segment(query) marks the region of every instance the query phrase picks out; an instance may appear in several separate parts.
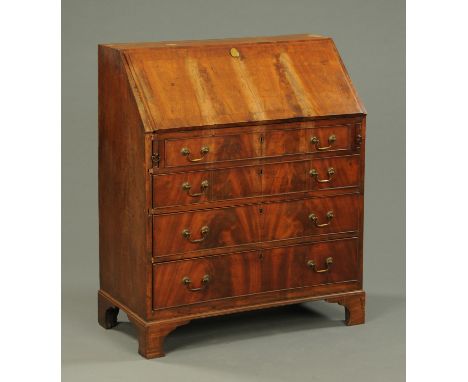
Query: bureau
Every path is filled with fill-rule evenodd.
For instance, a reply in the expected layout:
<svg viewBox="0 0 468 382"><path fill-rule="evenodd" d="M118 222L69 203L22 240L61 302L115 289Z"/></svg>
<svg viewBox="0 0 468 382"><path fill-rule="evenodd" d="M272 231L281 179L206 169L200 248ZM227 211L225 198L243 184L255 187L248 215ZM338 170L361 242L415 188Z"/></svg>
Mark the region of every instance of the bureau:
<svg viewBox="0 0 468 382"><path fill-rule="evenodd" d="M123 310L137 329L140 354L148 358L164 356L163 341L170 332L194 319L315 300L324 300L344 306L346 325L364 323L365 295L363 288L363 229L364 161L366 113L331 38L312 35L293 35L274 37L195 41L99 45L99 245L100 289L98 293L98 322L106 329L116 326L119 309Z"/></svg>

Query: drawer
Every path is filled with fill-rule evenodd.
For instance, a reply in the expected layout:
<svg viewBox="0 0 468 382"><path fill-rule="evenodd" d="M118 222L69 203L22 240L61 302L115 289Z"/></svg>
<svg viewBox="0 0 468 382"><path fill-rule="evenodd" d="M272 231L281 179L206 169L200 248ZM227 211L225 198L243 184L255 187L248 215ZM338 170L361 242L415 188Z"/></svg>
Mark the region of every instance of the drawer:
<svg viewBox="0 0 468 382"><path fill-rule="evenodd" d="M206 163L254 158L261 156L261 150L260 135L256 133L247 133L234 135L202 137L181 139L169 139L165 140L165 161L166 167L183 166L195 164Z"/></svg>
<svg viewBox="0 0 468 382"><path fill-rule="evenodd" d="M163 139L164 151L164 167L172 167L240 160L245 160L264 157L276 157L295 154L304 154L328 152L336 154L341 151L351 151L355 149L356 124L340 124L323 126L309 127L299 124L295 127L291 124L275 125L266 126L263 132L246 127L240 133L222 133L218 135L174 137Z"/></svg>
<svg viewBox="0 0 468 382"><path fill-rule="evenodd" d="M278 290L306 287L358 280L358 239L347 239L343 240L277 248L261 252L256 251L226 255L222 255L190 260L184 260L154 264L153 269L153 290L160 292L153 294L153 308L158 309L186 305L223 298L242 296Z"/></svg>
<svg viewBox="0 0 468 382"><path fill-rule="evenodd" d="M295 161L252 166L237 167L205 171L193 171L182 173L159 175L153 175L153 208L166 206L185 205L205 202L274 195L289 193L359 186L360 172L360 159L358 155L352 156L340 156L328 158L315 158L311 160Z"/></svg>
<svg viewBox="0 0 468 382"><path fill-rule="evenodd" d="M259 206L247 206L216 209L211 210L160 215L153 216L153 256L160 256L219 247L231 246L249 243L260 242L260 224L261 216Z"/></svg>
<svg viewBox="0 0 468 382"><path fill-rule="evenodd" d="M266 204L264 208L264 212L265 218L262 233L262 240L266 241L286 239L307 236L335 233L344 233L357 231L359 226L359 197L355 195L345 195L343 196L327 197L287 202L281 202Z"/></svg>
<svg viewBox="0 0 468 382"><path fill-rule="evenodd" d="M153 253L155 257L214 248L232 246L253 243L335 233L344 233L357 232L359 225L359 197L355 195L340 196L293 201L215 209L211 210L157 215L153 216Z"/></svg>
<svg viewBox="0 0 468 382"><path fill-rule="evenodd" d="M351 150L353 147L354 125L336 125L334 126L326 126L313 128L295 129L286 129L268 130L265 134L263 156L267 157L288 155L290 154L325 152L333 152L345 150Z"/></svg>

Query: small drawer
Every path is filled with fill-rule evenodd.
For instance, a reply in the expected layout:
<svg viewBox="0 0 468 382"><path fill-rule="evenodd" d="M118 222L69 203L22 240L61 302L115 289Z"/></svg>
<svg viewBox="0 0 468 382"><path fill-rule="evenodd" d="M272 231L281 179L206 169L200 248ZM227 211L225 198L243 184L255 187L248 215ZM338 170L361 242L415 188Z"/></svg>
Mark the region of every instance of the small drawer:
<svg viewBox="0 0 468 382"><path fill-rule="evenodd" d="M253 158L261 156L261 150L260 135L255 133L247 133L221 136L215 136L180 139L169 139L165 140L165 163L166 167L182 166L197 164L209 163Z"/></svg>
<svg viewBox="0 0 468 382"><path fill-rule="evenodd" d="M292 154L326 152L333 152L353 149L353 145L354 125L336 125L334 126L327 126L311 128L285 129L268 130L265 134L263 156L268 157L280 156Z"/></svg>
<svg viewBox="0 0 468 382"><path fill-rule="evenodd" d="M192 212L157 215L153 216L153 255L154 257L213 248L238 245L260 241L260 210L258 206L250 206L234 207Z"/></svg>
<svg viewBox="0 0 468 382"><path fill-rule="evenodd" d="M153 266L153 289L160 292L153 294L153 309L159 309L187 305L228 297L236 297L278 290L306 287L343 282L354 281L358 279L358 240L353 238L342 240L276 248L262 252L256 251L226 255L221 255L197 259L158 263Z"/></svg>
<svg viewBox="0 0 468 382"><path fill-rule="evenodd" d="M265 241L277 240L316 235L357 232L359 225L359 197L354 195L346 195L342 196L325 197L287 202L277 202L265 205L264 209L265 221L262 232L262 240Z"/></svg>

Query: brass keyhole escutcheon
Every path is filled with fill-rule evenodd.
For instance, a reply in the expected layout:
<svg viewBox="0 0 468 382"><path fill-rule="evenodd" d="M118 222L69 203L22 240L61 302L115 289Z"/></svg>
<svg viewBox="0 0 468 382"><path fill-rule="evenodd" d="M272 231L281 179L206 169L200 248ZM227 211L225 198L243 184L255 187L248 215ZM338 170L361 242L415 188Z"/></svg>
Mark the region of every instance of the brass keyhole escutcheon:
<svg viewBox="0 0 468 382"><path fill-rule="evenodd" d="M239 51L235 48L234 47L230 49L230 55L235 58L241 57L240 56L240 55Z"/></svg>

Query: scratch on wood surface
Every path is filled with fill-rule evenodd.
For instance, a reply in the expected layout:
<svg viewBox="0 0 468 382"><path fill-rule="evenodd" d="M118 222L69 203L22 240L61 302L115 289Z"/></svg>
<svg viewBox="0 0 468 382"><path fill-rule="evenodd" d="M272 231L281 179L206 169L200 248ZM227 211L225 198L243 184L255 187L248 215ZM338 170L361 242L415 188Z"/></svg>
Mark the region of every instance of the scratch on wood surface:
<svg viewBox="0 0 468 382"><path fill-rule="evenodd" d="M192 58L187 58L185 62L188 74L195 92L202 119L207 124L214 124L216 115L215 109L213 105L206 85L204 82L203 77L198 64L196 60Z"/></svg>
<svg viewBox="0 0 468 382"><path fill-rule="evenodd" d="M265 120L268 119L263 107L260 102L260 98L257 90L251 78L248 70L243 60L241 59L232 59L233 68L238 78L242 93L250 111L252 115L255 119L261 119Z"/></svg>
<svg viewBox="0 0 468 382"><path fill-rule="evenodd" d="M310 115L308 116L318 115L317 111L318 109L317 105L312 105L310 101L307 96L307 93L301 80L295 69L293 64L288 54L282 51L279 56L279 62L283 69L286 77L301 109L304 115Z"/></svg>

